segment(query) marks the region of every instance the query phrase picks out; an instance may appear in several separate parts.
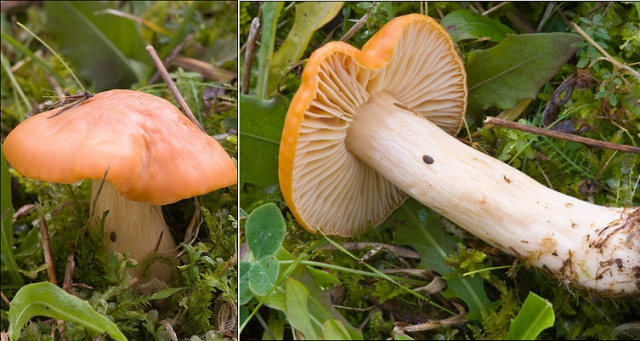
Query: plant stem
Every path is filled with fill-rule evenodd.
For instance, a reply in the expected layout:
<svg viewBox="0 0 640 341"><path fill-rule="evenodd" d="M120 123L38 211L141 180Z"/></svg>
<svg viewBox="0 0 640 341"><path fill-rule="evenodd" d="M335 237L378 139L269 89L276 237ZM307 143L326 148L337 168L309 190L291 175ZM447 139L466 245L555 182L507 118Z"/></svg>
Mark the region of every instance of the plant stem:
<svg viewBox="0 0 640 341"><path fill-rule="evenodd" d="M491 124L519 130L540 135L542 135L555 138L579 143L591 146L615 150L632 153L640 154L640 148L638 147L607 142L584 137L574 135L537 127L535 127L511 121L500 119L493 117L487 117L484 124Z"/></svg>
<svg viewBox="0 0 640 341"><path fill-rule="evenodd" d="M353 269L331 264L320 262L309 261L301 260L299 264L310 266L332 269L334 270L360 275L377 278L381 278L386 279L386 277L392 278L397 281L401 281L409 284L424 285L428 283L428 282L420 280L408 279L403 277L384 275L376 274L376 273ZM280 264L290 264L295 261L279 261Z"/></svg>
<svg viewBox="0 0 640 341"><path fill-rule="evenodd" d="M571 26L582 35L585 40L586 40L604 56L605 56L607 60L613 64L615 68L620 69L624 69L637 79L640 80L640 74L625 64L621 63L617 61L610 55L575 23L571 22Z"/></svg>
<svg viewBox="0 0 640 341"><path fill-rule="evenodd" d="M172 80L162 62L156 52L152 45L148 45L146 48L153 60L161 75L171 92L175 99L176 99L186 115L202 132L207 133L195 117L188 106L178 90L175 84Z"/></svg>
<svg viewBox="0 0 640 341"><path fill-rule="evenodd" d="M49 282L57 286L57 281L55 268L53 262L52 254L51 249L50 240L46 223L44 215L40 220L39 226L41 235L41 240L43 245L43 249L45 261L47 265L47 271L49 279Z"/></svg>
<svg viewBox="0 0 640 341"><path fill-rule="evenodd" d="M253 61L255 54L255 44L258 32L260 25L260 21L256 16L252 21L248 38L246 45L245 59L244 59L242 80L241 87L241 94L248 94L250 85L251 69Z"/></svg>

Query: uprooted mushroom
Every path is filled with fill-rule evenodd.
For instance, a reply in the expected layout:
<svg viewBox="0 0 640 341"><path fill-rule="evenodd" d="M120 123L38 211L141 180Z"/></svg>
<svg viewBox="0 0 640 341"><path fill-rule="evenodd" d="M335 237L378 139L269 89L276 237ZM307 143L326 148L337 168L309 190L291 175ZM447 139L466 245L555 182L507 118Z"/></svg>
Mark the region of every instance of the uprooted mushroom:
<svg viewBox="0 0 640 341"><path fill-rule="evenodd" d="M416 199L495 247L565 282L603 296L630 296L640 294L640 207L621 208L597 206L549 189L517 170L462 143L453 137L462 125L467 100L466 73L450 37L438 23L426 16L414 14L393 19L358 50L342 42L332 42L315 51L308 61L302 76L302 82L288 111L280 147L279 166L280 183L286 202L299 223L312 233L319 230L328 235L351 236L370 225L378 225L410 196Z"/></svg>
<svg viewBox="0 0 640 341"><path fill-rule="evenodd" d="M93 179L91 201L95 203L94 217L101 217L104 211L109 211L105 222L104 241L108 254L113 252L130 253L130 257L141 262L156 254L175 256L177 245L162 215L161 206L235 184L237 180L237 172L233 160L216 140L201 131L171 103L156 96L132 90L112 90L96 94L72 109L58 115L59 109L39 114L22 122L7 136L3 148L7 160L17 172L30 178L58 183L72 183L85 179ZM167 281L172 277L173 268L162 263L153 263L147 275ZM101 183L106 172L106 182ZM136 270L134 274L143 275Z"/></svg>

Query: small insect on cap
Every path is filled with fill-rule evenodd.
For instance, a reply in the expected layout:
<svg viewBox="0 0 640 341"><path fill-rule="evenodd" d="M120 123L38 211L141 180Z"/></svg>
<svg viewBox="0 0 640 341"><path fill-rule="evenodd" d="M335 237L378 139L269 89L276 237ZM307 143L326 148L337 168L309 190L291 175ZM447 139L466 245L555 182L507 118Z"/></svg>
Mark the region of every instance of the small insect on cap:
<svg viewBox="0 0 640 341"><path fill-rule="evenodd" d="M413 14L396 18L388 23L359 50L343 42L331 42L316 50L309 59L303 72L301 85L293 99L287 114L280 147L279 162L279 179L285 200L299 223L312 233L319 229L329 235L351 236L371 225L375 226L383 221L406 199L407 195L349 151L348 137L353 120L360 115L365 118L368 111L361 106L374 101L390 101L428 119L450 134L457 134L462 125L466 103L466 76L462 62L449 35L435 20L423 15Z"/></svg>
<svg viewBox="0 0 640 341"><path fill-rule="evenodd" d="M170 102L159 97L141 92L128 90L112 90L97 94L59 116L48 118L61 109L56 109L33 116L18 125L6 138L3 148L6 159L17 172L30 178L57 183L72 183L85 179L101 179L108 167L107 181L111 181L121 195L130 200L163 205L232 185L237 182L237 171L233 160L216 140L201 131Z"/></svg>

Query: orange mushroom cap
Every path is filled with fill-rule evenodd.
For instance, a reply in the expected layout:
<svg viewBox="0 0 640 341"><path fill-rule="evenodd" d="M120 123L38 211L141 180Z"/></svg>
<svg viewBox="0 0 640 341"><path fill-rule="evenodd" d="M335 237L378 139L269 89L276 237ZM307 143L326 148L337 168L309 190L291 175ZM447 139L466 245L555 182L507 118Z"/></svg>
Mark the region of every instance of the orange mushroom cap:
<svg viewBox="0 0 640 341"><path fill-rule="evenodd" d="M367 115L357 109L378 93L395 100L404 107L430 120L448 133L455 135L462 126L466 104L466 75L462 62L448 33L432 18L417 13L392 19L359 50L343 42L331 42L315 51L308 60L303 73L301 85L295 95L288 110L280 146L279 161L279 179L284 198L299 223L313 234L319 229L330 235L350 236L369 225L377 225L406 200L407 195L390 182L348 151L345 143L350 123L355 115Z"/></svg>
<svg viewBox="0 0 640 341"><path fill-rule="evenodd" d="M21 123L7 136L3 148L7 160L17 172L30 178L57 183L72 183L85 179L101 179L108 167L107 180L112 182L120 194L130 200L160 205L172 203L185 198L201 195L237 183L237 171L233 160L216 140L201 131L173 105L168 101L153 95L131 90L112 90L96 94L74 108L66 111L58 116L50 117L62 109L56 109L33 116Z"/></svg>

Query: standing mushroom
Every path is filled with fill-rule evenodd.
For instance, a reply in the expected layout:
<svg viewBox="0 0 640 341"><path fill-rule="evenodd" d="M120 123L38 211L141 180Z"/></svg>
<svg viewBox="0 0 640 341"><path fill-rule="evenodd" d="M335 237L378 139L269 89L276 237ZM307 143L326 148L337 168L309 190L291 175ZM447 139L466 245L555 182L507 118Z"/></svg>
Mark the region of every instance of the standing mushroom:
<svg viewBox="0 0 640 341"><path fill-rule="evenodd" d="M129 252L132 258L142 262L153 253L175 255L177 246L164 220L160 206L236 184L238 176L234 162L216 140L201 131L171 103L159 97L131 90L113 90L97 94L74 108L55 116L57 109L31 117L20 124L7 136L3 148L7 160L17 172L29 178L58 183L72 183L85 179L93 179L91 202L93 202L106 170L106 181L95 204L94 217L101 217L104 211L109 210L105 223L104 240L108 254L115 251L124 253ZM172 268L165 264L153 263L148 275L165 280L171 279Z"/></svg>
<svg viewBox="0 0 640 341"><path fill-rule="evenodd" d="M465 145L453 137L462 126L466 103L466 76L463 65L449 36L439 24L427 16L412 14L391 20L359 50L340 42L329 43L313 53L304 70L301 84L288 111L280 147L279 168L280 183L286 202L299 223L312 233L319 230L328 235L351 236L371 225L379 224L410 196L436 211L490 244L569 283L601 295L622 296L640 294L640 209L601 207L555 192L508 165Z"/></svg>

